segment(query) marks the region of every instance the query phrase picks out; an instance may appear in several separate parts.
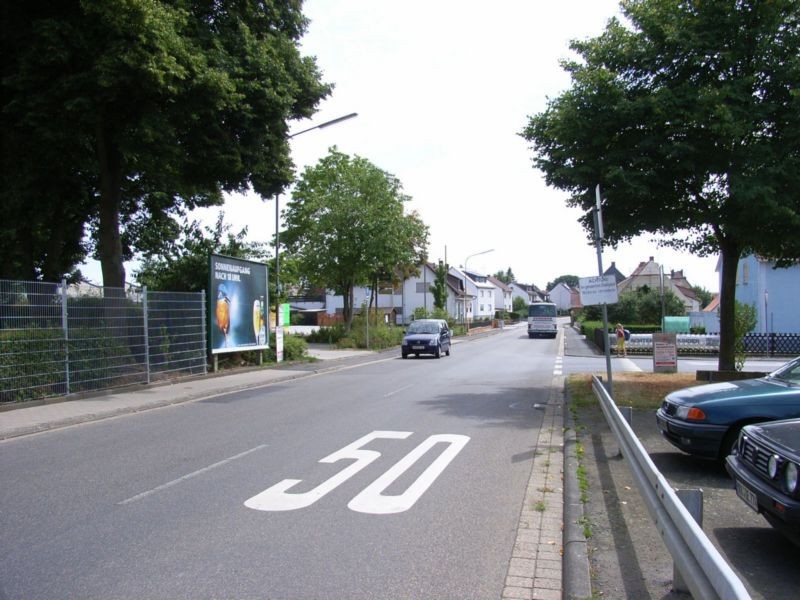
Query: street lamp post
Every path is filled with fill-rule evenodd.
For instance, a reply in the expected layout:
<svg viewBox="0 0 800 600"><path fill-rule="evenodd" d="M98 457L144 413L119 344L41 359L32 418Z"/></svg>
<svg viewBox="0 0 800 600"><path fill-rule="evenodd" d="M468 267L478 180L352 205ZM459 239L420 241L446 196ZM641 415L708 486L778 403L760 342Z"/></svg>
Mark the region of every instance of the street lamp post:
<svg viewBox="0 0 800 600"><path fill-rule="evenodd" d="M469 331L469 322L467 314L467 264L469 259L476 256L489 253L494 251L494 249L487 250L472 254L466 257L464 264L464 315L466 330L467 335Z"/></svg>
<svg viewBox="0 0 800 600"><path fill-rule="evenodd" d="M275 199L275 301L276 319L275 323L276 343L276 362L281 362L282 358L282 338L279 343L279 335L278 335L280 316L280 296L279 273L279 198L280 194L276 194ZM325 122L294 133L287 136L288 140L313 130L319 129L323 129L358 116L355 112Z"/></svg>

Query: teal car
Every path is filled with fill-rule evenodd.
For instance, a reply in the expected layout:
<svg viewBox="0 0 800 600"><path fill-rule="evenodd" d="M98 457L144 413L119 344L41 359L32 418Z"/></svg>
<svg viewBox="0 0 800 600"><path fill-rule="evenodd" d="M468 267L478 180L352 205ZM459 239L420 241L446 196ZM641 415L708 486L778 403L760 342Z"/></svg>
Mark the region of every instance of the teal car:
<svg viewBox="0 0 800 600"><path fill-rule="evenodd" d="M666 396L656 414L656 420L663 437L677 448L691 455L724 461L733 447L743 426L754 423L800 417L800 358L796 358L772 373L762 378L695 386L675 391Z"/></svg>

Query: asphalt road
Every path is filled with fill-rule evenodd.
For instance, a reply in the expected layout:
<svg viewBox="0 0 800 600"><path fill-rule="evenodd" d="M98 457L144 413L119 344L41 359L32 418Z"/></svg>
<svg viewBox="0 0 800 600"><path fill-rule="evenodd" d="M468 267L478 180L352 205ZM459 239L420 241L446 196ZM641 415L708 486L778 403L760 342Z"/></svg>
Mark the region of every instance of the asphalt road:
<svg viewBox="0 0 800 600"><path fill-rule="evenodd" d="M555 363L556 342L542 339L533 344L520 329L453 346L451 357L388 360L360 367L11 440L0 444L0 596L3 600L51 598L267 598L271 599L380 598L499 598L502 591L542 413L538 406L547 401Z"/></svg>

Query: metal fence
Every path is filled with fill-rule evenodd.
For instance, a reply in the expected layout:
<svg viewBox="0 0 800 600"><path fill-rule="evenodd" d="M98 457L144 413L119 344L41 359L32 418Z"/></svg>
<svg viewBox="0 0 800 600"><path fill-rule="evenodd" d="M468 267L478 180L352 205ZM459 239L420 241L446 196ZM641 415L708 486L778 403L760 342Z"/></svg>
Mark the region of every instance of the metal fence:
<svg viewBox="0 0 800 600"><path fill-rule="evenodd" d="M800 356L800 334L794 333L747 333L743 339L744 352L748 355L789 356ZM719 354L720 334L676 334L677 350L679 354L693 355L702 354ZM646 333L633 333L626 343L626 350L630 353L652 353L652 334ZM616 348L616 334L612 332L608 334L609 343L612 350ZM602 329L598 329L596 337L599 341L598 346L602 346Z"/></svg>
<svg viewBox="0 0 800 600"><path fill-rule="evenodd" d="M0 280L0 404L155 381L206 372L205 293L151 292L144 288L102 288L83 283L75 285L35 282Z"/></svg>

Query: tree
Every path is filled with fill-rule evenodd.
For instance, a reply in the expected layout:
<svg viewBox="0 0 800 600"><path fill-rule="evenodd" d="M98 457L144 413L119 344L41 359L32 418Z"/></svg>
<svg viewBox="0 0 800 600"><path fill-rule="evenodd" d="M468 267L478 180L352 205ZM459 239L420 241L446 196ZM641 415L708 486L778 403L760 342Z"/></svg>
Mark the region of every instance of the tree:
<svg viewBox="0 0 800 600"><path fill-rule="evenodd" d="M619 295L618 302L607 306L609 323L615 323L653 325L661 324L662 310L662 299L659 289L643 286L634 290L627 291ZM664 316L675 316L684 315L686 311L685 306L672 290L666 289L664 293ZM601 320L601 306L589 306L584 308L584 314L587 320Z"/></svg>
<svg viewBox="0 0 800 600"><path fill-rule="evenodd" d="M123 262L138 250L152 251L163 240L146 232L178 236L172 217L194 207L222 204L222 193L252 188L265 198L281 191L292 178L286 120L310 117L319 101L330 93L330 87L322 83L314 59L300 56L297 46L307 24L299 2L259 2L255 0L200 2L156 0L45 0L37 3L5 3L0 46L4 58L2 70L3 182L13 177L19 161L12 157L48 148L47 155L26 165L26 185L14 189L14 206L37 203L42 193L33 182L50 179L53 189L66 182L68 190L47 200L45 207L69 206L72 199L89 204L67 218L83 217L80 225L63 232L74 248L88 223L106 286L123 287L125 279ZM80 184L89 185L88 192L74 189ZM70 252L71 261L81 254Z"/></svg>
<svg viewBox="0 0 800 600"><path fill-rule="evenodd" d="M506 284L509 284L515 281L515 277L510 266L505 272L501 270L497 271L493 276L500 281Z"/></svg>
<svg viewBox="0 0 800 600"><path fill-rule="evenodd" d="M286 230L282 236L288 252L296 258L300 269L312 284L331 289L344 297L344 315L347 331L351 328L353 313L353 290L356 285L365 285L375 280L376 274L403 272L425 261L428 229L416 213L404 214L403 207L408 198L403 193L399 180L361 157L351 157L333 148L315 165L305 169L285 210Z"/></svg>
<svg viewBox="0 0 800 600"><path fill-rule="evenodd" d="M536 166L544 172L548 183L571 194L567 204L590 211L595 205L595 185L602 185L605 243L614 246L646 231L667 236L666 244L704 255L720 253L722 266L719 369L732 369L734 364L734 298L738 260L747 253L757 252L784 264L800 256L800 115L800 94L796 93L800 74L800 4L797 0L676 2L672 0L624 0L620 6L630 25L611 19L600 37L570 44L583 60L563 63L572 78L572 87L549 103L545 111L532 117L521 135L533 143ZM588 211L581 220L587 231L592 231L592 214Z"/></svg>
<svg viewBox="0 0 800 600"><path fill-rule="evenodd" d="M140 285L145 285L151 290L195 292L208 289L209 279L209 255L213 253L260 262L264 262L269 258L263 243L246 241L247 229L243 229L237 233L232 233L230 225L224 224L224 214L220 212L213 228L200 226L197 221L183 224L180 238L169 244L169 248L161 253L146 256L136 274L136 279Z"/></svg>
<svg viewBox="0 0 800 600"><path fill-rule="evenodd" d="M700 303L700 308L702 309L706 307L710 304L713 299L713 294L703 287L695 285L691 287L691 288L697 297Z"/></svg>
<svg viewBox="0 0 800 600"><path fill-rule="evenodd" d="M574 275L563 275L558 277L554 280L548 283L546 289L548 292L560 283L564 283L571 288L576 289L578 288L579 281L579 277Z"/></svg>
<svg viewBox="0 0 800 600"><path fill-rule="evenodd" d="M450 268L446 263L439 262L435 271L435 279L432 286L432 290L434 301L434 309L446 310L448 292L447 291L447 278Z"/></svg>

